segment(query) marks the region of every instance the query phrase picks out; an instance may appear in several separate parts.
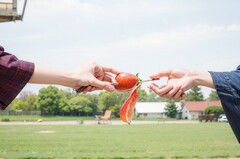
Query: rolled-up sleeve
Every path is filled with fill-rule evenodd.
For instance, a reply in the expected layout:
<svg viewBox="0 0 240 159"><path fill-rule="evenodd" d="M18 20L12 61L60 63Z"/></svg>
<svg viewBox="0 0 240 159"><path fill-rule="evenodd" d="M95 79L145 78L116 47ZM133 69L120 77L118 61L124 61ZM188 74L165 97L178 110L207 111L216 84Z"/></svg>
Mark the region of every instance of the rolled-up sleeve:
<svg viewBox="0 0 240 159"><path fill-rule="evenodd" d="M34 64L26 61L20 60L16 57L10 53L4 52L4 48L0 46L0 109L5 109L13 100L19 93L29 81L34 71Z"/></svg>
<svg viewBox="0 0 240 159"><path fill-rule="evenodd" d="M222 104L225 113L231 126L234 133L239 143L240 143L240 70L240 66L236 71L226 72L215 72L209 71L211 75L215 85L218 94Z"/></svg>

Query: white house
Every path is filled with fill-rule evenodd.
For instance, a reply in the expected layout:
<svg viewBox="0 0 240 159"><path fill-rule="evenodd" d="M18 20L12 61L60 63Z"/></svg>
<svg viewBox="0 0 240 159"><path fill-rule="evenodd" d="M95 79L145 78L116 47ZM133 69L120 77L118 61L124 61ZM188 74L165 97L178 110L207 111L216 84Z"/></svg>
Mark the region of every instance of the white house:
<svg viewBox="0 0 240 159"><path fill-rule="evenodd" d="M166 112L164 108L166 107L167 103L168 102L137 102L135 106L135 115L140 117L151 118L166 118L165 112ZM177 102L175 103L179 111L181 110L181 103L179 102Z"/></svg>

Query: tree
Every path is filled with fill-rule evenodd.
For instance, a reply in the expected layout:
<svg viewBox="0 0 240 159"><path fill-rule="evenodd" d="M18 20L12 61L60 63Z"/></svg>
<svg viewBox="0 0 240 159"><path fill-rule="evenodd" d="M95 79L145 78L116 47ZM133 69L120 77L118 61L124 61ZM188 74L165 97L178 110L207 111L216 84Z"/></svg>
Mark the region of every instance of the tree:
<svg viewBox="0 0 240 159"><path fill-rule="evenodd" d="M201 88L197 86L194 87L188 92L185 100L188 101L203 101L204 99L202 91L201 93Z"/></svg>
<svg viewBox="0 0 240 159"><path fill-rule="evenodd" d="M120 115L120 109L121 107L120 106L116 104L115 106L110 106L109 108L112 112L112 113L115 117L119 117Z"/></svg>
<svg viewBox="0 0 240 159"><path fill-rule="evenodd" d="M164 108L166 112L166 115L171 118L175 118L178 112L176 105L174 100L168 100L168 102L165 108Z"/></svg>
<svg viewBox="0 0 240 159"><path fill-rule="evenodd" d="M14 106L15 110L25 110L27 106L27 102L24 102L18 99L19 100L15 100L14 102Z"/></svg>
<svg viewBox="0 0 240 159"><path fill-rule="evenodd" d="M13 108L15 109L19 109L28 111L37 110L36 102L37 100L37 95L29 91L24 91L20 93L18 98L16 98L18 99L14 101L15 103L11 104L16 106L12 106L11 109Z"/></svg>
<svg viewBox="0 0 240 159"><path fill-rule="evenodd" d="M212 90L210 94L209 95L209 100L212 101L220 100L220 99L216 91Z"/></svg>
<svg viewBox="0 0 240 159"><path fill-rule="evenodd" d="M213 114L218 117L220 114L224 114L223 108L219 106L209 106L204 110L205 114Z"/></svg>
<svg viewBox="0 0 240 159"><path fill-rule="evenodd" d="M72 90L74 89L69 88L65 88L67 89L61 90L59 91L62 92L64 96L65 96L67 100L69 100L74 97L78 96L78 94L74 91Z"/></svg>
<svg viewBox="0 0 240 159"><path fill-rule="evenodd" d="M98 107L99 100L99 96L95 94L83 94L81 95L89 99L90 101L89 107L91 107L92 111L89 115L96 115L99 110Z"/></svg>
<svg viewBox="0 0 240 159"><path fill-rule="evenodd" d="M59 114L59 107L61 100L63 97L64 96L60 93L58 88L54 86L48 86L47 88L43 88L39 90L38 99L38 104L39 110L40 110L42 114L51 115L55 115Z"/></svg>
<svg viewBox="0 0 240 159"><path fill-rule="evenodd" d="M105 110L109 109L110 106L115 106L116 104L119 105L120 101L120 99L117 92L114 92L112 93L104 91L105 92L101 92L99 96L99 100L100 98L99 102L100 110L104 112Z"/></svg>
<svg viewBox="0 0 240 159"><path fill-rule="evenodd" d="M84 116L85 115L90 115L88 114L92 113L93 109L90 106L91 103L89 99L83 96L79 95L80 96L77 96L73 98L69 101L70 108L72 113L72 115L77 115L81 116L80 115Z"/></svg>
<svg viewBox="0 0 240 159"><path fill-rule="evenodd" d="M69 100L68 100L64 97L62 97L59 102L59 107L58 105L59 110L57 115L63 115L63 117L66 113L66 115L70 113L70 111Z"/></svg>
<svg viewBox="0 0 240 159"><path fill-rule="evenodd" d="M154 93L151 89L147 95L146 102L157 102L161 101L161 98L155 93Z"/></svg>
<svg viewBox="0 0 240 159"><path fill-rule="evenodd" d="M147 99L147 92L143 89L139 89L138 92L138 101L141 102L145 102Z"/></svg>

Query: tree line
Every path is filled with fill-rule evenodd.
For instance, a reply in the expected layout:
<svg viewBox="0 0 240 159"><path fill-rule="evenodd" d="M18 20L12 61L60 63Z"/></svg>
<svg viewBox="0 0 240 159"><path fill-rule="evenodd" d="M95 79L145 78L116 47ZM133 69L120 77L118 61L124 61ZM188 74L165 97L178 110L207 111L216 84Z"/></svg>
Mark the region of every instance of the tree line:
<svg viewBox="0 0 240 159"><path fill-rule="evenodd" d="M31 92L21 92L19 96L13 101L7 109L10 110L38 111L41 111L41 115L60 115L83 116L92 116L103 112L108 109L112 110L114 116L118 117L120 108L129 95L129 93L122 93L117 91L113 92L102 91L97 94L96 93L82 94L78 94L73 91L69 89L63 90L55 86L49 86L39 90L38 95ZM138 89L139 98L138 96L138 102L168 102L169 110L169 116L173 116L171 112L174 108L174 101L165 99L158 96L153 92L151 91L148 92L143 89ZM200 87L194 87L188 92L185 101L199 101L204 100L202 91ZM216 92L212 91L207 99L211 100L219 100Z"/></svg>

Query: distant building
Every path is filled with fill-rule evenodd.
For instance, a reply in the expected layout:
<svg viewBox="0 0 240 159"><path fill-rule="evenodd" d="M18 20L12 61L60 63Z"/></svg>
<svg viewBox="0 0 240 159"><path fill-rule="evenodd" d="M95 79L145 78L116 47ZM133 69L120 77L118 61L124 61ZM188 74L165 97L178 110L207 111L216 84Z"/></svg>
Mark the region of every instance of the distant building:
<svg viewBox="0 0 240 159"><path fill-rule="evenodd" d="M17 0L10 0L12 1L8 0L9 1L11 2L7 2L0 0L0 22L9 22L11 21L22 20L24 15L25 10L27 2L27 0L24 0L24 4L23 8L22 13L21 15L17 13Z"/></svg>
<svg viewBox="0 0 240 159"><path fill-rule="evenodd" d="M140 117L149 118L166 118L165 112L166 112L164 108L166 107L167 103L168 102L137 102L135 108L135 115ZM181 110L181 103L179 102L177 102L175 103L179 111Z"/></svg>
<svg viewBox="0 0 240 159"><path fill-rule="evenodd" d="M182 118L185 119L198 119L199 115L200 115L204 114L204 110L209 106L222 106L220 101L187 101L186 103L185 101L182 109Z"/></svg>

